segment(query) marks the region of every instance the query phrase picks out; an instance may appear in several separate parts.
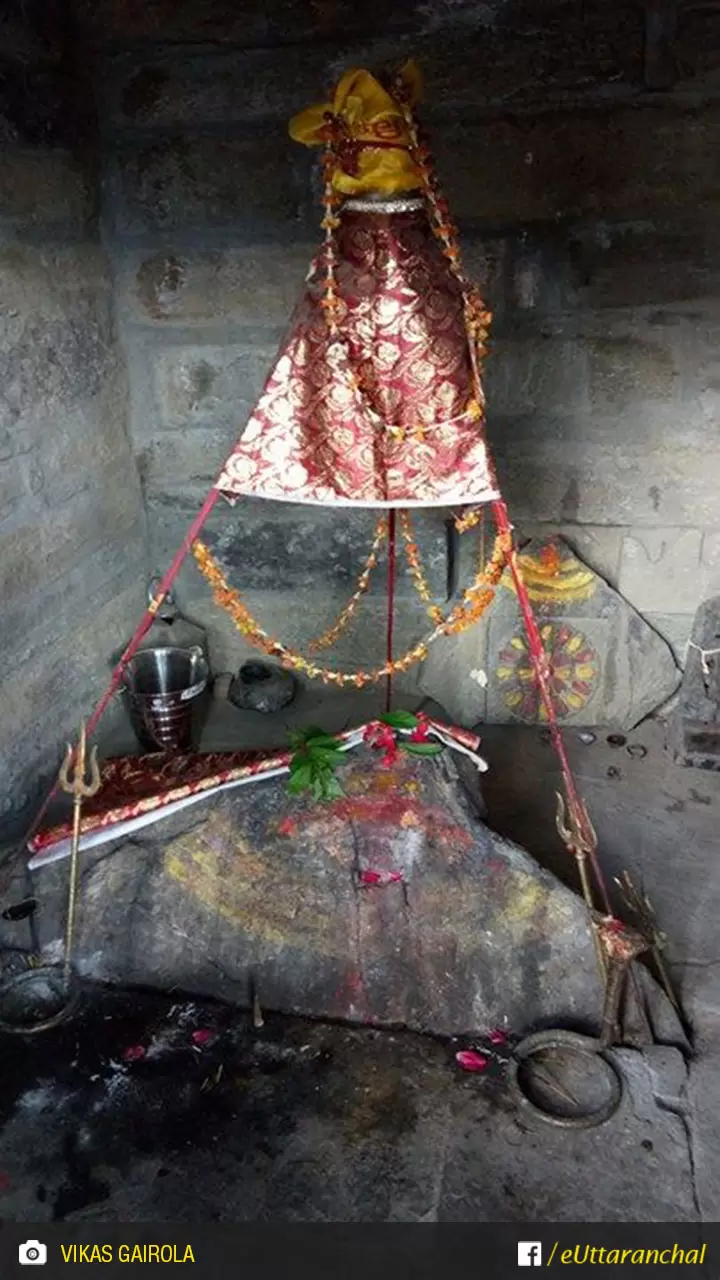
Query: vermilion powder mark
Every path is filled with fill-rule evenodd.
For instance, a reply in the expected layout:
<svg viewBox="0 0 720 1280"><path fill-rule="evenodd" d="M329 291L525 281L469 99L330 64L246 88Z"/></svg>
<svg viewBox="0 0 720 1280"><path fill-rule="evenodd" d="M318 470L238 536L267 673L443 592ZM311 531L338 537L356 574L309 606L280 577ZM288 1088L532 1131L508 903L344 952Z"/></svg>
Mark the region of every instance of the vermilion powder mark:
<svg viewBox="0 0 720 1280"><path fill-rule="evenodd" d="M367 869L360 872L358 877L358 881L361 885L368 886L382 886L402 882L404 874L400 871L379 871Z"/></svg>

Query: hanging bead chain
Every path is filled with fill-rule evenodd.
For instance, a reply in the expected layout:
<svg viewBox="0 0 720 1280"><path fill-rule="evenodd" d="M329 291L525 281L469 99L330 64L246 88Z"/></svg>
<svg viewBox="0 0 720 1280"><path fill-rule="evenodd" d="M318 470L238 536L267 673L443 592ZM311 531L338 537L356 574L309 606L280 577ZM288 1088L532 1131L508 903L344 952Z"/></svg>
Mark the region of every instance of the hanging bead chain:
<svg viewBox="0 0 720 1280"><path fill-rule="evenodd" d="M368 589L372 572L377 565L381 546L388 538L388 522L384 516L378 520L371 549L359 578L355 592L343 609L334 624L324 633L308 645L309 652L313 653L333 646L339 637L347 628L362 597Z"/></svg>
<svg viewBox="0 0 720 1280"><path fill-rule="evenodd" d="M337 161L333 147L333 132L334 118L330 112L326 115L331 135L325 143L323 158L323 197L324 215L321 225L325 233L323 254L324 270L324 289L320 305L323 309L331 335L337 338L339 330L339 314L341 307L337 286L337 230L340 224L337 209L343 198L333 189L333 177L337 165Z"/></svg>

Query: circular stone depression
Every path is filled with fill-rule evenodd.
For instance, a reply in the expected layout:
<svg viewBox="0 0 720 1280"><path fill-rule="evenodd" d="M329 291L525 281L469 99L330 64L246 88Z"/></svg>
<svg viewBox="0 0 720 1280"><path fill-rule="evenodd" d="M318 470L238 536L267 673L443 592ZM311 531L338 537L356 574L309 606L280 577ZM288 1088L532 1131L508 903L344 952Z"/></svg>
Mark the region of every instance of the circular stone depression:
<svg viewBox="0 0 720 1280"><path fill-rule="evenodd" d="M557 1030L539 1032L526 1038L515 1048L511 1072L511 1084L516 1100L524 1110L557 1127L573 1129L593 1128L607 1122L617 1110L622 1099L622 1081L617 1069L605 1054L597 1040L570 1031Z"/></svg>
<svg viewBox="0 0 720 1280"><path fill-rule="evenodd" d="M30 1035L51 1028L68 1019L75 1010L78 1002L78 994L71 984L68 988L62 969L46 966L27 970L9 978L0 985L0 1029L6 1033Z"/></svg>

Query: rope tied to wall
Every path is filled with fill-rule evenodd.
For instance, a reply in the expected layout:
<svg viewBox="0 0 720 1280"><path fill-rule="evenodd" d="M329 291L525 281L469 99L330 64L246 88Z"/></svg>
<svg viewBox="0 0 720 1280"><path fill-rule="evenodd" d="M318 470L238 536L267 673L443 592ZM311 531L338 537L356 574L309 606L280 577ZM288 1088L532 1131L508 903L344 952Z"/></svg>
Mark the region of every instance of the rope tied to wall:
<svg viewBox="0 0 720 1280"><path fill-rule="evenodd" d="M689 655L690 648L696 650L700 655L702 671L705 676L711 675L711 669L706 659L720 655L720 647L708 648L703 647L688 639L685 648L684 658L686 662Z"/></svg>

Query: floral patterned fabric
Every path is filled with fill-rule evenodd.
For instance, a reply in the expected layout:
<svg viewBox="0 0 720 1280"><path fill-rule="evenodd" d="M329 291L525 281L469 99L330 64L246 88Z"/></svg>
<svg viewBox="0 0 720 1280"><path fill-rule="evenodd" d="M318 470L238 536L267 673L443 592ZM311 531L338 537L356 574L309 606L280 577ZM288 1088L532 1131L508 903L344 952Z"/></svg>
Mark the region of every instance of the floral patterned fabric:
<svg viewBox="0 0 720 1280"><path fill-rule="evenodd" d="M99 792L83 804L80 832L84 836L157 812L158 817L171 805L245 781L261 780L263 776L288 770L292 752L285 750L243 750L231 752L197 753L182 754L162 752L108 759L101 764L101 786ZM36 856L31 865L41 865L43 855L69 839L72 833L72 818L69 812L66 818L40 829L28 842L27 849ZM466 753L476 753L481 740L469 731L427 718L426 725L442 736L441 740ZM364 740L368 724L336 734L339 744L358 745Z"/></svg>
<svg viewBox="0 0 720 1280"><path fill-rule="evenodd" d="M215 486L227 495L247 495L296 502L367 507L452 506L490 501L498 496L488 461L479 406L474 402L470 358L460 290L432 234L424 210L394 213L342 212L338 236L337 288L342 302L339 339L332 339L322 306L323 265L316 260L286 343L249 421Z"/></svg>

